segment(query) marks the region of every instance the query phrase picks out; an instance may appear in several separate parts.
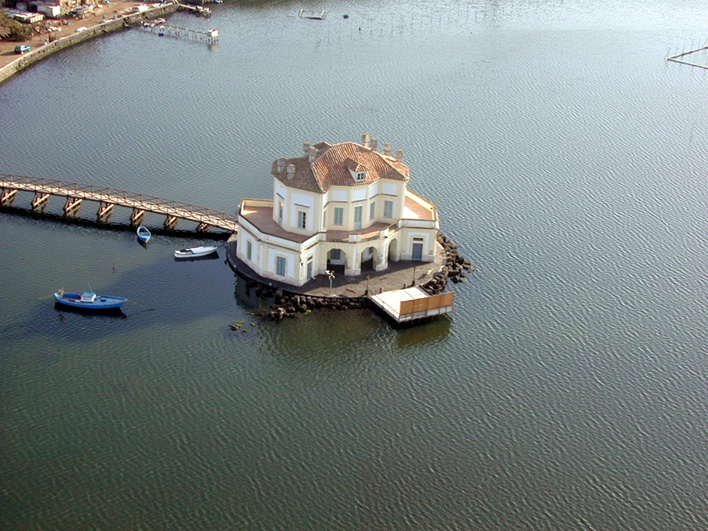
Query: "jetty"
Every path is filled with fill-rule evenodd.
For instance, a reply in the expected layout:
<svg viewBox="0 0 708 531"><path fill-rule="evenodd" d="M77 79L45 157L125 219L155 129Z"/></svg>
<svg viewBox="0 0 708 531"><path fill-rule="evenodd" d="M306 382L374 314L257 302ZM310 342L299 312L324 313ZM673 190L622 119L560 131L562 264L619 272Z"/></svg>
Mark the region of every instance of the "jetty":
<svg viewBox="0 0 708 531"><path fill-rule="evenodd" d="M176 2L178 12L179 11L183 11L198 15L198 16L207 17L211 16L211 10L208 8L201 5L187 4L179 2Z"/></svg>
<svg viewBox="0 0 708 531"><path fill-rule="evenodd" d="M56 196L66 198L63 210L65 216L77 216L83 201L90 201L99 204L96 216L98 222L108 222L115 205L131 209L130 224L134 226L140 225L147 211L165 216L164 225L165 230L175 230L178 220L197 222L197 232L208 232L212 227L233 233L238 230L238 224L235 216L200 206L112 188L36 177L0 174L0 207L12 207L18 192L29 192L34 194L30 207L32 212L43 212L50 198Z"/></svg>
<svg viewBox="0 0 708 531"><path fill-rule="evenodd" d="M219 39L219 32L216 28L206 31L196 30L174 25L166 24L163 18L152 21L144 21L141 26L143 30L162 36L166 36L183 39L202 42L209 44L217 44Z"/></svg>
<svg viewBox="0 0 708 531"><path fill-rule="evenodd" d="M370 301L397 323L404 323L445 314L452 311L454 302L454 292L448 292L432 295L419 287L414 286L409 288L383 292L369 297Z"/></svg>

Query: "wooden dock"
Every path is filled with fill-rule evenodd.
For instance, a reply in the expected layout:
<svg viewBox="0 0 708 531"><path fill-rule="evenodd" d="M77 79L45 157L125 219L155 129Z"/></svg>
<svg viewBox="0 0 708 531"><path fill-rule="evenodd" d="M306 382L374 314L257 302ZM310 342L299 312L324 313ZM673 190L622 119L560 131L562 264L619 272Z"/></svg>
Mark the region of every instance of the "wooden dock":
<svg viewBox="0 0 708 531"><path fill-rule="evenodd" d="M192 13L200 16L207 17L211 16L211 10L208 8L201 5L187 4L179 2L176 2L178 10Z"/></svg>
<svg viewBox="0 0 708 531"><path fill-rule="evenodd" d="M454 292L449 292L431 295L419 287L411 287L411 288L387 291L368 297L373 303L397 323L406 323L452 312L454 301Z"/></svg>
<svg viewBox="0 0 708 531"><path fill-rule="evenodd" d="M219 38L219 31L215 29L205 31L195 30L188 28L168 24L164 23L164 19L156 21L144 21L140 27L144 30L161 36L165 36L201 42L211 45L218 44Z"/></svg>
<svg viewBox="0 0 708 531"><path fill-rule="evenodd" d="M166 216L163 227L168 230L174 230L179 219L197 222L197 231L206 233L211 227L235 233L238 229L237 216L190 204L168 200L157 197L104 187L35 177L0 174L0 206L11 207L19 191L32 192L34 196L31 205L32 211L39 212L43 211L51 196L58 196L66 198L64 212L65 216L76 216L84 200L98 203L97 221L107 222L115 205L132 209L130 220L132 225L140 224L146 212L150 212Z"/></svg>

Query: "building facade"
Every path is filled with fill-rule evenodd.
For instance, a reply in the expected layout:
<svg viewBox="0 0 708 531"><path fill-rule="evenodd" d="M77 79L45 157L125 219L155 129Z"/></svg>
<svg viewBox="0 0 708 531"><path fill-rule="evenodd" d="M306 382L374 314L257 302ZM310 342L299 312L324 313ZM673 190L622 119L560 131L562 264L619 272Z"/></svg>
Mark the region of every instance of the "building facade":
<svg viewBox="0 0 708 531"><path fill-rule="evenodd" d="M237 257L260 276L300 287L317 275L335 271L351 276L365 274L367 270L385 271L391 262L402 260L433 262L438 252L437 237L439 223L435 206L408 189L410 174L400 149L393 155L389 142L379 151L378 141L365 134L360 142L304 144L302 156L292 158L280 158L272 164L273 194L270 200L243 199L238 208L238 228Z"/></svg>

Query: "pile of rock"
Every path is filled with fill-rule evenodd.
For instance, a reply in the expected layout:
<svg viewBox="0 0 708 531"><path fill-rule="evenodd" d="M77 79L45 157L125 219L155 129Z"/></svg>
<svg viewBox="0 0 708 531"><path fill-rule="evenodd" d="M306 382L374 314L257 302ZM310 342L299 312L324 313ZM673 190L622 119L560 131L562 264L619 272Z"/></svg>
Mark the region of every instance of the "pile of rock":
<svg viewBox="0 0 708 531"><path fill-rule="evenodd" d="M297 294L290 295L279 291L275 296L268 315L273 320L280 321L286 318L293 318L298 313L307 313L317 309L328 308L334 310L345 310L360 309L367 306L369 301L364 297L315 297Z"/></svg>
<svg viewBox="0 0 708 531"><path fill-rule="evenodd" d="M445 263L440 271L436 272L431 280L422 285L421 288L434 295L443 292L447 286L448 279L454 283L465 282L469 271L474 271L472 263L463 256L459 251L458 247L448 238L442 234L438 234L438 241L444 249L445 255Z"/></svg>
<svg viewBox="0 0 708 531"><path fill-rule="evenodd" d="M265 300L272 298L273 302L263 314L275 321L281 321L286 318L293 318L299 313L307 313L311 311L326 308L334 310L343 310L360 309L369 307L369 302L366 296L350 297L341 296L335 297L320 297L291 293L270 285L263 284L251 279L244 279L248 288L254 288L257 296ZM461 254L457 246L443 234L438 234L438 241L443 248L445 255L445 261L441 270L435 273L431 279L420 287L433 295L443 292L447 286L448 280L454 283L465 282L469 272L474 271L472 263Z"/></svg>

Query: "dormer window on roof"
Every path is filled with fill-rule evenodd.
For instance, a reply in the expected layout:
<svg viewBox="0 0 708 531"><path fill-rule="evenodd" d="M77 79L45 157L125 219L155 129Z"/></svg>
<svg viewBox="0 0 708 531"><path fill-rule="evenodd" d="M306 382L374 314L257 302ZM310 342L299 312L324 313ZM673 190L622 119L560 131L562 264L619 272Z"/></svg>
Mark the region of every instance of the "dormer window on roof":
<svg viewBox="0 0 708 531"><path fill-rule="evenodd" d="M348 169L351 176L354 181L358 183L364 182L366 179L366 174L367 168L360 163L352 159L348 159L345 163L345 167Z"/></svg>

